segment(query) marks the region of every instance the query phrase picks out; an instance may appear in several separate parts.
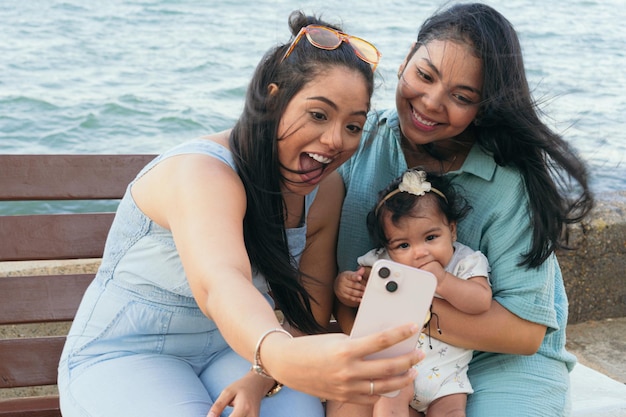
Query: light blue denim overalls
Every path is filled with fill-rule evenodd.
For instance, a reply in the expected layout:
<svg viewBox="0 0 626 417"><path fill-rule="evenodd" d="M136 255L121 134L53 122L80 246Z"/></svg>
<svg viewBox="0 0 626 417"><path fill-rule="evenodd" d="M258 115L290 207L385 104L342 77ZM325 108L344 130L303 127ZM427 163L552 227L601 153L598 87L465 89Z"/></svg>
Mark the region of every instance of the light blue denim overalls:
<svg viewBox="0 0 626 417"><path fill-rule="evenodd" d="M108 237L102 264L94 280L87 290L70 331L59 366L59 386L62 414L66 417L90 416L127 417L206 417L208 410L223 388L249 371L250 364L230 349L214 323L203 314L193 298L170 231L160 227L143 214L135 204L130 193L132 182L121 201ZM319 399L285 388L275 396L264 399L261 408L261 416L320 417L325 414ZM137 178L165 159L176 155L194 153L210 155L235 168L231 152L213 141L199 139L182 144L158 157L140 172ZM305 244L306 226L287 230L291 254L298 260ZM255 274L254 284L272 304L266 283L262 276ZM305 198L307 212L315 197L317 189ZM228 416L232 409L228 408L223 415Z"/></svg>

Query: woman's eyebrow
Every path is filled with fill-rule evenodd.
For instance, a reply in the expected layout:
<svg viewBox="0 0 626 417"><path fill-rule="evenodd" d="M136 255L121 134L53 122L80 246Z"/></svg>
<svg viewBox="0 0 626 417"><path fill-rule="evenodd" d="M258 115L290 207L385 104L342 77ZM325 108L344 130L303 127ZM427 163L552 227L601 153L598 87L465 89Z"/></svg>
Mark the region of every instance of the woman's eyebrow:
<svg viewBox="0 0 626 417"><path fill-rule="evenodd" d="M311 97L308 97L307 100L317 100L322 101L330 106L335 110L339 109L338 108L338 107L334 102L323 96L315 96ZM367 117L367 112L366 110L362 110L360 111L356 111L351 114L355 115L363 115Z"/></svg>
<svg viewBox="0 0 626 417"><path fill-rule="evenodd" d="M422 59L431 70L432 71L436 74L438 78L441 78L441 74L437 67L426 57L422 58ZM462 84L455 87L470 91L479 95L483 94L482 93L482 92L474 87L467 85L462 85Z"/></svg>

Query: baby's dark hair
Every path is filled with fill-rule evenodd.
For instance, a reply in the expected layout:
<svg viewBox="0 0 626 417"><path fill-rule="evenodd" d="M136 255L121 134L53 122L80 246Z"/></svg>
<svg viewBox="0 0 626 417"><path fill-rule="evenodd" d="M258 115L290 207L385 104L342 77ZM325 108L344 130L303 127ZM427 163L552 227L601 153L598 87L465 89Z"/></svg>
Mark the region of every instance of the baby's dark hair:
<svg viewBox="0 0 626 417"><path fill-rule="evenodd" d="M467 201L459 192L458 185L453 184L450 180L443 176L426 172L419 168L411 168L395 179L383 190L379 194L376 205L367 215L367 225L370 235L380 248L388 245L388 239L384 230L384 219L387 214L391 215L390 219L394 225L398 225L401 219L410 216L416 216L425 204L434 204L449 222L458 222L467 215L472 208ZM425 181L430 182L431 190L426 192L422 195L416 195L409 192L398 191L406 173L421 173L425 173Z"/></svg>

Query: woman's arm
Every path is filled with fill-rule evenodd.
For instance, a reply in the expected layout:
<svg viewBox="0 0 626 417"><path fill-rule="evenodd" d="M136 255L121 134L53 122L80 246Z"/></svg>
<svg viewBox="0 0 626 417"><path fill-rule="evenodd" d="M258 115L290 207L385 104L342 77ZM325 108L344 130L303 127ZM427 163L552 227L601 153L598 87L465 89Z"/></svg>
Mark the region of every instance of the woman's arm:
<svg viewBox="0 0 626 417"><path fill-rule="evenodd" d="M339 174L335 172L325 179L320 186L318 193L309 215L309 234L307 238L307 248L302 258L301 269L306 273L323 280L318 284L311 282L306 288L316 298L322 302L318 305L313 305L314 309L327 326L332 311L343 332L348 334L355 316L356 309L341 305L335 298L334 291L334 282L337 274L336 253L336 245L342 204L345 192L343 182Z"/></svg>
<svg viewBox="0 0 626 417"><path fill-rule="evenodd" d="M306 247L301 259L300 268L304 275L304 286L315 301L312 301L311 306L317 322L323 326L328 327L332 311L334 298L333 287L334 279L337 273L336 252L336 246L343 195L343 183L338 173L334 172L322 181L314 202L310 209L307 220L307 236Z"/></svg>
<svg viewBox="0 0 626 417"><path fill-rule="evenodd" d="M533 235L528 209L528 197L522 177L514 169L498 167L489 181L470 175L458 176L458 183L464 190L465 195L473 209L458 225L458 240L473 249L478 250L488 258L493 299L487 312L472 316L462 314L445 301L435 300L434 312L438 314L442 331L441 340L471 349L492 352L531 355L538 350L550 326L557 326L554 302L555 279L553 266L547 262L538 268L529 268L520 264L523 254L529 250Z"/></svg>
<svg viewBox="0 0 626 417"><path fill-rule="evenodd" d="M462 312L469 314L479 314L487 311L490 307L492 296L492 292L487 277L476 276L465 279L460 278L445 270L441 264L435 260L431 261L419 267L431 273L437 278L437 284L436 293Z"/></svg>
<svg viewBox="0 0 626 417"><path fill-rule="evenodd" d="M265 330L280 326L273 310L262 295L252 284L251 268L243 237L243 220L246 208L246 198L243 186L238 176L229 166L210 156L195 154L186 154L168 158L157 165L148 172L133 186L132 193L139 207L155 222L171 231L194 297L203 313L215 321L222 334L234 350L252 362L254 348L259 337ZM282 336L272 335L276 339Z"/></svg>
<svg viewBox="0 0 626 417"><path fill-rule="evenodd" d="M529 355L536 353L542 342L546 332L546 326L524 320L510 312L493 299L488 311L482 314L474 315L462 313L445 300L434 298L432 312L437 315L442 333L437 338L453 345L475 350L512 354Z"/></svg>
<svg viewBox="0 0 626 417"><path fill-rule="evenodd" d="M438 282L437 293L461 311L470 314L479 314L487 311L490 307L492 299L492 293L487 277L472 277L465 280L446 272L446 279Z"/></svg>
<svg viewBox="0 0 626 417"><path fill-rule="evenodd" d="M244 244L242 227L246 204L243 186L237 175L230 167L208 156L194 154L171 157L160 163L147 173L133 186L132 193L140 209L158 224L171 230L193 293L201 310L216 323L227 342L239 354L252 363L258 339L269 330L280 326L272 308L251 282L251 268ZM297 390L323 398L372 404L378 397L369 395L370 380L376 380L376 389L385 392L397 390L410 383L415 375L408 370L424 356L418 350L392 359L366 361L364 357L393 345L420 330L418 324L409 324L353 341L340 333L292 338L276 331L265 338L260 348L261 361L265 370L277 380Z"/></svg>

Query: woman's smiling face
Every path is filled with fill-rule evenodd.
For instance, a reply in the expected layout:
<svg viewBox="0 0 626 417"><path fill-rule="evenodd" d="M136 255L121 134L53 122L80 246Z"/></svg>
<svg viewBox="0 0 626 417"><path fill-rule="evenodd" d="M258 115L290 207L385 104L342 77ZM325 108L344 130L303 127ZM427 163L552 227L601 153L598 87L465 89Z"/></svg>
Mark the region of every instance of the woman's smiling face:
<svg viewBox="0 0 626 417"><path fill-rule="evenodd" d="M480 106L483 75L482 61L473 54L469 45L455 41L432 40L425 45L421 45L409 60L404 62L400 68L400 77L396 93L396 104L403 135L413 144L420 145L456 137L466 129L476 116Z"/></svg>
<svg viewBox="0 0 626 417"><path fill-rule="evenodd" d="M310 193L320 181L350 157L358 147L369 108L370 100L366 81L360 72L341 66L334 66L321 72L303 87L291 100L287 106L279 124L277 146L284 188L301 195Z"/></svg>

